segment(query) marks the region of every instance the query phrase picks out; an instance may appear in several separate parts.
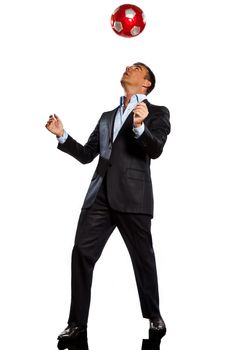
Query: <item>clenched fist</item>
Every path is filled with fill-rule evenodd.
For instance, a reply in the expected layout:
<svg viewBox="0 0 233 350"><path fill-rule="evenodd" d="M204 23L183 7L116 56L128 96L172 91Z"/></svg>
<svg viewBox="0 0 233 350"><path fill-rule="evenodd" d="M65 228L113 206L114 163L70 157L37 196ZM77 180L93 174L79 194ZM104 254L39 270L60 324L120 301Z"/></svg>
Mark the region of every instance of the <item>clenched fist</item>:
<svg viewBox="0 0 233 350"><path fill-rule="evenodd" d="M142 123L147 116L148 116L149 112L147 106L147 105L143 102L137 104L133 111L134 113L134 125L136 128L142 125Z"/></svg>
<svg viewBox="0 0 233 350"><path fill-rule="evenodd" d="M45 126L50 132L54 134L58 137L59 137L63 136L64 132L63 124L62 123L58 116L55 114L50 116L48 121Z"/></svg>

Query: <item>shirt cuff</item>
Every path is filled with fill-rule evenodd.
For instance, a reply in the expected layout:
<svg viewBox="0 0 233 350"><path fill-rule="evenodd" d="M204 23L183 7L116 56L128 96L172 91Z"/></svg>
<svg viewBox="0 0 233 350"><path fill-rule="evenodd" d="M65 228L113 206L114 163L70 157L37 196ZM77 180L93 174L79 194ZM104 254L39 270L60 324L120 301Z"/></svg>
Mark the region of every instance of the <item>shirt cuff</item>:
<svg viewBox="0 0 233 350"><path fill-rule="evenodd" d="M136 128L134 126L133 131L135 135L135 138L139 138L141 136L145 129L144 123L142 123L142 125Z"/></svg>
<svg viewBox="0 0 233 350"><path fill-rule="evenodd" d="M62 136L58 137L57 138L58 142L61 144L65 143L65 141L66 141L68 137L68 133L64 130L64 132Z"/></svg>

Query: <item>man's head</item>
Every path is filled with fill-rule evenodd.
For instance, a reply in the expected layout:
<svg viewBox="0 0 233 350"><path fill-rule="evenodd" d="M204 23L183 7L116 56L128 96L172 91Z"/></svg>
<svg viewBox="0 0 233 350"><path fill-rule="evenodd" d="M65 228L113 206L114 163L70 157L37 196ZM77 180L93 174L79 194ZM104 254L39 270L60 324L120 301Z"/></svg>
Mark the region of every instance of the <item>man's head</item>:
<svg viewBox="0 0 233 350"><path fill-rule="evenodd" d="M143 63L139 62L135 63L131 66L127 66L125 71L121 79L121 83L124 89L129 89L134 90L135 93L142 93L148 95L153 89L155 85L156 80L154 74L148 66Z"/></svg>

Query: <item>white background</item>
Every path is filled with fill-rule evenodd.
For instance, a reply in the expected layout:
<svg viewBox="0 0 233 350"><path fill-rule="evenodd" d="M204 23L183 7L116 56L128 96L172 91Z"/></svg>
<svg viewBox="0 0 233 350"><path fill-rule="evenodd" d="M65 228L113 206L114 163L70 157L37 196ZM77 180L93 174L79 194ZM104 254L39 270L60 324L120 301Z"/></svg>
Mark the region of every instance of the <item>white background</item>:
<svg viewBox="0 0 233 350"><path fill-rule="evenodd" d="M136 61L146 62L155 72L158 85L148 98L152 103L167 106L171 113L172 132L168 139L163 155L152 163L152 169L155 199L155 217L153 221L153 237L158 269L162 314L167 324L168 332L161 346L161 350L233 349L232 332L232 214L232 88L232 14L230 10L231 1L199 0L134 1L145 11L147 23L144 33L133 39L120 38L111 30L110 15L121 2L105 0L95 1L53 0L27 1L6 0L0 2L0 57L1 179L0 186L1 220L0 264L1 268L0 308L1 328L1 349L56 349L56 336L66 326L70 300L70 257L80 208L96 163L84 166L56 149L56 139L44 127L49 115L55 112L61 117L68 132L81 143L85 142L103 111L113 109L118 103L122 91L119 81L125 66ZM148 321L142 318L130 259L117 229L111 237L95 269L89 324L89 350L140 350L142 337L147 337Z"/></svg>

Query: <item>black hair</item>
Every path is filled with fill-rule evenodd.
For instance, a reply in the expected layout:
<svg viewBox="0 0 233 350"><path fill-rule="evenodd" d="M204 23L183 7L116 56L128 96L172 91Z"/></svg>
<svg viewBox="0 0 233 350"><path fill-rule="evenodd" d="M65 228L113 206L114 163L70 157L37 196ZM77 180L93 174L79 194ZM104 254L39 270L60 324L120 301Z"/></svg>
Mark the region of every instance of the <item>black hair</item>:
<svg viewBox="0 0 233 350"><path fill-rule="evenodd" d="M140 66L143 66L148 72L145 77L145 79L149 80L151 83L151 84L147 89L147 94L148 94L153 90L155 86L156 80L155 76L151 69L145 64L141 62L137 62L132 65L138 66L136 65Z"/></svg>

